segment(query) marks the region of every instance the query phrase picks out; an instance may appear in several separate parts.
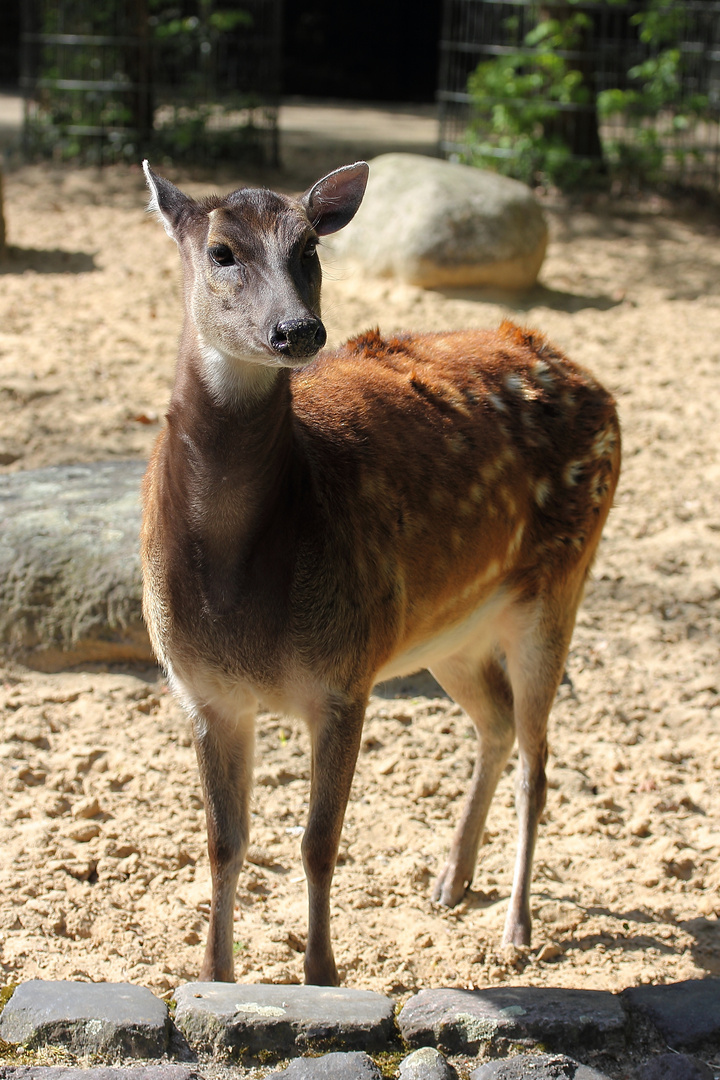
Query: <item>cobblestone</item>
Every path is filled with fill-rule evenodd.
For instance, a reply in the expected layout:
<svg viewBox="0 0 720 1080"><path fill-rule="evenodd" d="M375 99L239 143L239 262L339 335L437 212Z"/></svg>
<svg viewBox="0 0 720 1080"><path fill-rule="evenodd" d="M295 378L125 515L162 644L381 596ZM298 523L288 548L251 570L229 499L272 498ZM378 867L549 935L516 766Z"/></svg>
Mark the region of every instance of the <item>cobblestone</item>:
<svg viewBox="0 0 720 1080"><path fill-rule="evenodd" d="M18 986L0 1016L0 1037L9 1043L20 1044L34 1049L46 1045L61 1046L75 1053L142 1058L161 1057L169 1047L170 1024L167 1007L146 988L124 983L97 983L33 980Z"/></svg>
<svg viewBox="0 0 720 1080"><path fill-rule="evenodd" d="M0 1045L0 1080L229 1080L278 1076L303 1080L378 1080L390 1070L401 1080L455 1080L460 1075L475 1080L616 1080L720 1080L720 979L634 988L617 995L590 991L495 986L484 991L426 990L409 999L395 1024L394 1001L377 994L345 988L189 983L176 990L177 1009L172 1022L165 1003L142 987L123 984L30 981L17 987L0 1016L0 1040L17 1046L22 1061L13 1065L14 1048ZM75 1066L27 1064L28 1047L49 1055L58 1048L86 1059ZM697 1048L695 1056L665 1051L670 1040ZM402 1055L400 1035L417 1048ZM647 1030L656 1043L649 1049Z"/></svg>
<svg viewBox="0 0 720 1080"><path fill-rule="evenodd" d="M400 1013L399 1024L402 1037L412 1046L433 1045L449 1053L476 1053L489 1051L496 1056L512 1044L542 1044L554 1050L571 1053L577 1047L588 1049L597 1046L623 1048L626 1036L626 1016L619 999L609 992L602 991L521 987L495 987L482 990L424 990L408 1001Z"/></svg>
<svg viewBox="0 0 720 1080"><path fill-rule="evenodd" d="M394 1037L394 1001L379 994L356 989L306 986L212 984L192 983L179 988L175 996L177 1007L175 1019L178 1028L193 1049L210 1052L222 1058L235 1052L256 1053L263 1051L281 1055L301 1051L305 1048L382 1050Z"/></svg>

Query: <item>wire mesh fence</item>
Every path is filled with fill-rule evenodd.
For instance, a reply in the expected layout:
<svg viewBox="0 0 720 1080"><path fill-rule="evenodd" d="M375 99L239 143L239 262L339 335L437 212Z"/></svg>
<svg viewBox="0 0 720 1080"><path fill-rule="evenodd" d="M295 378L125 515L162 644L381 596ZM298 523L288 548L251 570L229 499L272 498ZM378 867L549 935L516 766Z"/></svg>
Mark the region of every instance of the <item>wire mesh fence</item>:
<svg viewBox="0 0 720 1080"><path fill-rule="evenodd" d="M720 183L720 2L714 0L506 0L445 0L438 96L440 115L440 149L443 156L476 163L533 182L571 183L609 175L630 186L647 182L698 185L717 191Z"/></svg>
<svg viewBox="0 0 720 1080"><path fill-rule="evenodd" d="M27 156L102 163L136 159L147 152L176 160L248 159L277 160L277 116L280 37L280 0L224 0L222 8L212 0L181 0L171 7L167 0L26 0L23 6L21 85L25 98L24 150Z"/></svg>

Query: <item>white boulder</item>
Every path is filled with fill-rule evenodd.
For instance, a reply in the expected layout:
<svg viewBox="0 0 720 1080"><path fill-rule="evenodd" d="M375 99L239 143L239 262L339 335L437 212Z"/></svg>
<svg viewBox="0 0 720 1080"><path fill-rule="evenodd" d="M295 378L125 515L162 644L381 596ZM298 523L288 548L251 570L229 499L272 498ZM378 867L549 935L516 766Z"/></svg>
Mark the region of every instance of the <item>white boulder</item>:
<svg viewBox="0 0 720 1080"><path fill-rule="evenodd" d="M390 153L372 159L366 195L356 216L344 230L324 240L324 245L332 255L376 277L391 277L426 288L476 286L523 289L534 285L546 251L548 232L543 212L528 186L519 182L487 171L414 154Z"/></svg>

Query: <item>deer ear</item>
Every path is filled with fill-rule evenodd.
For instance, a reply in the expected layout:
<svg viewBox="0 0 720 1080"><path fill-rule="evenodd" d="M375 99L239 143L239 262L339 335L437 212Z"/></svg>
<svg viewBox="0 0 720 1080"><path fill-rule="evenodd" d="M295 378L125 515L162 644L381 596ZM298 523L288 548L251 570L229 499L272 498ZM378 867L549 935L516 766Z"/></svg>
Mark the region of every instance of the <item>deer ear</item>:
<svg viewBox="0 0 720 1080"><path fill-rule="evenodd" d="M325 235L336 232L348 224L357 212L364 195L369 173L369 168L366 162L362 161L339 169L322 178L304 194L301 201L311 223L319 235Z"/></svg>
<svg viewBox="0 0 720 1080"><path fill-rule="evenodd" d="M143 168L151 196L148 207L148 211L156 214L161 221L168 235L177 242L183 221L192 216L197 204L167 180L154 173L150 167L148 161L144 159Z"/></svg>

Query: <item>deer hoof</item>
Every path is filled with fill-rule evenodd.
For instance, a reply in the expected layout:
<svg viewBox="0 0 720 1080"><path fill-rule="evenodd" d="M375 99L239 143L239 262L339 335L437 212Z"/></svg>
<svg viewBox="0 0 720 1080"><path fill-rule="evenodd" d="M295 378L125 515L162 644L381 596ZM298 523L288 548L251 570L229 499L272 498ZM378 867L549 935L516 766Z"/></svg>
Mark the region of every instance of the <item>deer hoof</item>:
<svg viewBox="0 0 720 1080"><path fill-rule="evenodd" d="M453 908L462 900L469 883L461 876L453 872L448 863L435 882L431 895L433 901L446 907Z"/></svg>
<svg viewBox="0 0 720 1080"><path fill-rule="evenodd" d="M340 986L340 980L334 960L331 956L330 960L323 963L314 963L306 958L304 967L305 971L305 985L330 986Z"/></svg>

